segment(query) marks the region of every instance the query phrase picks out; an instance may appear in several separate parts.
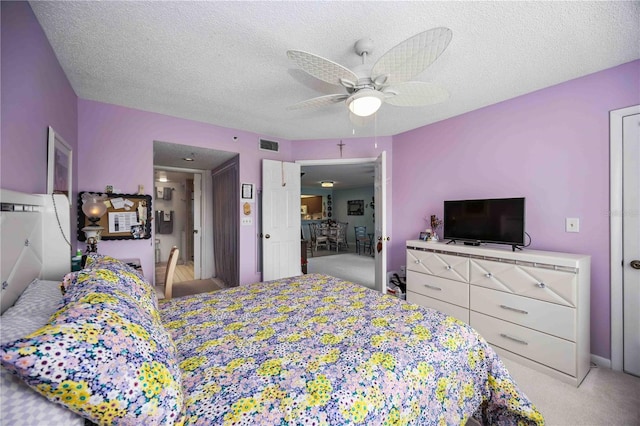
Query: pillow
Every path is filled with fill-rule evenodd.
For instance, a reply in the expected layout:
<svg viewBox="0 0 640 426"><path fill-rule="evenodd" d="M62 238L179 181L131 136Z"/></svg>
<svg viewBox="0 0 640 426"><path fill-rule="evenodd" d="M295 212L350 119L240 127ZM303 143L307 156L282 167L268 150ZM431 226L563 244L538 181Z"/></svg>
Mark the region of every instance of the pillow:
<svg viewBox="0 0 640 426"><path fill-rule="evenodd" d="M6 424L23 424L34 425L53 424L69 426L84 426L84 419L65 408L51 402L28 387L24 382L4 368L0 368L0 410L2 422ZM0 327L1 343L12 341L33 332L47 323L48 319L56 310L60 304L59 282L34 280L27 288L13 306L6 311L0 318Z"/></svg>
<svg viewBox="0 0 640 426"><path fill-rule="evenodd" d="M50 400L65 406L84 417L100 424L175 424L181 422L183 403L181 375L177 360L175 345L161 323L158 314L141 308L140 303L117 281L110 287L111 282L94 280L93 292L80 281L66 292L70 298L66 305L54 314L49 323L27 336L0 346L1 364L23 379L27 384Z"/></svg>
<svg viewBox="0 0 640 426"><path fill-rule="evenodd" d="M104 256L102 257L88 257L87 267L83 270L66 274L60 287L63 291L63 303L74 301L92 292L108 292L122 298L129 298L153 315L157 315L158 306L154 287L137 271L125 263L115 259Z"/></svg>

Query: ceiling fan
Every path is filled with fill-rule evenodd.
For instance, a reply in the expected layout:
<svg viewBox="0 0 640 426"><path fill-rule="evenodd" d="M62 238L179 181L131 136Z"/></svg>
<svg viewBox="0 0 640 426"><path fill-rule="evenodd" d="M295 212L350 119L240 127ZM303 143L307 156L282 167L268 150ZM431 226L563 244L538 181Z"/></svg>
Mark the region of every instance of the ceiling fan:
<svg viewBox="0 0 640 426"><path fill-rule="evenodd" d="M383 102L397 106L423 106L443 102L450 96L447 90L432 83L417 81L409 81L427 68L440 56L450 43L453 34L449 28L437 27L420 33L398 44L387 52L370 68L366 63L366 57L372 53L373 41L367 38L357 41L354 47L357 54L362 57L362 64L351 70L337 63L314 54L298 50L288 50L287 55L296 65L309 74L323 81L345 88L347 93L322 96L297 103L286 108L292 110L322 107L344 101L348 107L351 114L361 117L370 116L377 112Z"/></svg>

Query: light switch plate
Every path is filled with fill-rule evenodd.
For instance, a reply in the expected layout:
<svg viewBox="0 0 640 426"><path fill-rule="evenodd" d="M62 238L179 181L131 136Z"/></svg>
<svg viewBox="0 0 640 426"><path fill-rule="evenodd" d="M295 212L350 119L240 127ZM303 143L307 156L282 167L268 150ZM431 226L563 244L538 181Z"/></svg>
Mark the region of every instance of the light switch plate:
<svg viewBox="0 0 640 426"><path fill-rule="evenodd" d="M575 233L579 232L579 218L566 218L565 231L568 232L575 232Z"/></svg>

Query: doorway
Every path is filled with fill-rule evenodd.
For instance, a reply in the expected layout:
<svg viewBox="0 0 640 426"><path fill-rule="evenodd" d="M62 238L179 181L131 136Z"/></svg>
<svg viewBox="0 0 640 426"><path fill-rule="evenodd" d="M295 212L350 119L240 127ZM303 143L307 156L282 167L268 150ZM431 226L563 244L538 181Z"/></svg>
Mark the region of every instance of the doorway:
<svg viewBox="0 0 640 426"><path fill-rule="evenodd" d="M161 286L168 256L172 247L176 247L180 250L174 278L175 282L189 281L201 278L199 239L194 240L194 231L201 229L199 213L196 217L195 212L200 210L200 190L201 174L183 170L157 167L154 171L154 198L153 202L155 215L156 230L154 242L156 270L156 283ZM194 266L196 242L198 246L198 268ZM194 188L194 182L197 178L198 188ZM194 196L197 191L198 199Z"/></svg>
<svg viewBox="0 0 640 426"><path fill-rule="evenodd" d="M611 271L611 368L631 374L640 376L640 336L638 332L640 325L640 314L637 308L640 303L640 214L640 172L640 105L610 112L610 205Z"/></svg>
<svg viewBox="0 0 640 426"><path fill-rule="evenodd" d="M158 141L154 141L154 200L154 241L156 245L156 259L166 263L170 249L175 245L180 248L180 260L174 280L174 294L185 295L197 290L220 284L217 280L217 270L214 259L213 216L213 196L211 171L238 155L238 153ZM165 278L163 272L156 270L154 281L156 285ZM167 228L160 233L158 227L161 223L166 226L169 221L173 228L169 234ZM181 291L179 287L183 278L192 278L183 282L190 285L191 289L186 287ZM167 182L160 182L160 173L166 174ZM171 200L165 200L165 190L168 186L169 196ZM240 253L229 253L230 257L237 258ZM235 203L235 199L229 198L226 203ZM158 211L162 211L162 216L156 217ZM173 209L173 220L170 218ZM157 189L162 188L161 194Z"/></svg>
<svg viewBox="0 0 640 426"><path fill-rule="evenodd" d="M379 233L377 228L384 220L384 213L375 213L377 188L375 184L376 164L377 159L373 158L358 159L308 160L295 161L301 165L303 188L304 194L320 194L331 197L331 210L323 220L331 219L337 222L348 223L347 236L347 243L350 250L345 250L346 254L341 254L324 257L311 256L308 250L309 271L325 273L356 282L360 281L366 286L386 293L386 285L381 277L386 277L386 261L383 269L381 254L375 251L374 236ZM371 239L370 248L362 251L359 255L355 253L355 225L365 226ZM309 222L301 213L303 238L308 239L310 232L307 228ZM321 187L321 181L331 181L334 186L330 189ZM349 206L357 204L358 208L349 210ZM379 265L375 260L381 261Z"/></svg>

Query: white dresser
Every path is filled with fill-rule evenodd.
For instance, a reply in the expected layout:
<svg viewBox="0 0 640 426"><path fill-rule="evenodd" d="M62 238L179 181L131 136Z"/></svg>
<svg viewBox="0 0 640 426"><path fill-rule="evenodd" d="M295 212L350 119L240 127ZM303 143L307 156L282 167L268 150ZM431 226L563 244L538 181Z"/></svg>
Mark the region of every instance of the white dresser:
<svg viewBox="0 0 640 426"><path fill-rule="evenodd" d="M576 386L584 379L590 368L590 256L564 253L530 250L513 251L509 248L492 248L409 240L407 244L407 301L436 309L470 324L502 355L513 358L528 366L547 373Z"/></svg>

